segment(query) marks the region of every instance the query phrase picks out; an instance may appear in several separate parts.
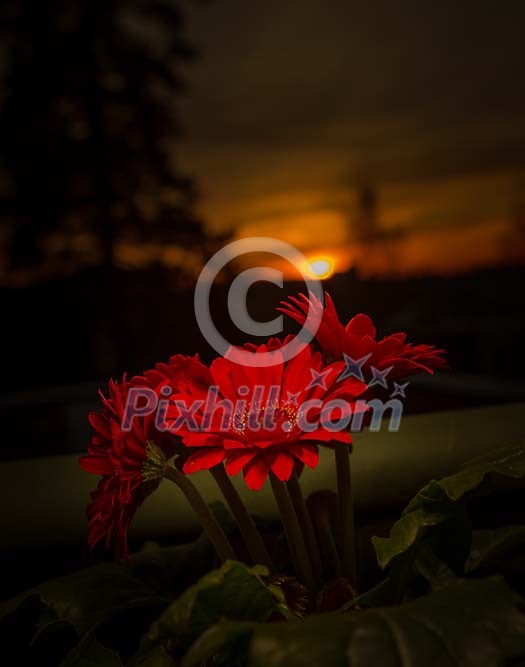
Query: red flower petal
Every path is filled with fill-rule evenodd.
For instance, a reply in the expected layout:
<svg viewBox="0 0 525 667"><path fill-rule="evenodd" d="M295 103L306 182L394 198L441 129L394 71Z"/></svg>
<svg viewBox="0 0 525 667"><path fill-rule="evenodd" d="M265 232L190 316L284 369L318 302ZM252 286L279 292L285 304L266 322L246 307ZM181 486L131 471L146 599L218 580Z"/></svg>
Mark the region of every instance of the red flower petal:
<svg viewBox="0 0 525 667"><path fill-rule="evenodd" d="M110 433L107 420L102 417L99 413L95 412L91 412L88 416L89 421L92 427L101 435L106 438L110 438Z"/></svg>
<svg viewBox="0 0 525 667"><path fill-rule="evenodd" d="M206 448L193 453L185 462L183 468L183 473L188 474L203 470L207 470L222 462L224 460L226 453L222 448Z"/></svg>
<svg viewBox="0 0 525 667"><path fill-rule="evenodd" d="M294 459L290 454L282 450L275 452L267 451L265 458L271 469L271 470L280 481L288 481L292 474L294 467Z"/></svg>
<svg viewBox="0 0 525 667"><path fill-rule="evenodd" d="M183 435L183 444L189 447L214 447L221 446L223 442L223 438L219 435L205 432L191 432Z"/></svg>
<svg viewBox="0 0 525 667"><path fill-rule="evenodd" d="M79 466L85 471L93 474L102 475L111 475L115 472L107 457L90 455L86 455L79 458Z"/></svg>
<svg viewBox="0 0 525 667"><path fill-rule="evenodd" d="M291 450L292 454L303 463L312 469L318 466L319 460L319 454L318 449L315 445L311 444L301 443L296 443Z"/></svg>
<svg viewBox="0 0 525 667"><path fill-rule="evenodd" d="M315 442L319 441L327 443L331 441L343 442L348 444L352 442L351 435L346 431L342 431L330 430L321 427L311 432L306 432L301 435L301 441L310 441Z"/></svg>
<svg viewBox="0 0 525 667"><path fill-rule="evenodd" d="M244 469L244 478L247 485L251 490L258 491L263 487L269 473L269 468L262 456L256 456Z"/></svg>
<svg viewBox="0 0 525 667"><path fill-rule="evenodd" d="M374 339L376 335L376 329L370 317L364 314L358 314L351 319L347 324L345 328L346 332L360 337L369 336Z"/></svg>
<svg viewBox="0 0 525 667"><path fill-rule="evenodd" d="M257 451L254 449L246 451L239 451L227 454L226 466L226 470L229 475L236 475L257 455Z"/></svg>

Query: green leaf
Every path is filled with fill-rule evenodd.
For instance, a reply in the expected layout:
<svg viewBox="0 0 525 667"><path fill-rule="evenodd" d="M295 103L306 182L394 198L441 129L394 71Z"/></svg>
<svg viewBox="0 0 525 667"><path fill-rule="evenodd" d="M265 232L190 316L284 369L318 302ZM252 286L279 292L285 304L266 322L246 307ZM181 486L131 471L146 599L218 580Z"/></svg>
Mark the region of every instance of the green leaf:
<svg viewBox="0 0 525 667"><path fill-rule="evenodd" d="M389 605L399 601L400 594L398 577L390 575L377 585L360 595L345 603L337 612L349 611L355 609L365 609Z"/></svg>
<svg viewBox="0 0 525 667"><path fill-rule="evenodd" d="M177 664L165 649L165 647L161 644L146 641L130 662L126 663L126 667L176 667Z"/></svg>
<svg viewBox="0 0 525 667"><path fill-rule="evenodd" d="M103 646L97 641L90 636L86 636L86 640L80 642L65 658L60 664L60 667L122 667L122 663L119 656L115 651Z"/></svg>
<svg viewBox="0 0 525 667"><path fill-rule="evenodd" d="M161 610L169 603L169 599L161 596L150 587L135 577L126 566L109 563L103 563L76 573L52 580L18 596L4 604L0 610L0 624L8 620L9 616L17 613L29 604L39 606L35 620L37 636L55 628L63 626L65 621L70 623L81 637L93 627L111 618L120 611L141 607L149 607Z"/></svg>
<svg viewBox="0 0 525 667"><path fill-rule="evenodd" d="M204 535L189 544L168 547L153 547L132 555L126 564L134 576L163 595L167 593L174 595L178 594L190 584L197 580L207 571L213 568L215 553L208 540Z"/></svg>
<svg viewBox="0 0 525 667"><path fill-rule="evenodd" d="M525 544L525 526L519 525L499 528L495 530L480 530L473 533L472 549L466 564L466 571L469 572L476 570L486 565L491 561L500 557L519 546Z"/></svg>
<svg viewBox="0 0 525 667"><path fill-rule="evenodd" d="M39 594L30 592L18 596L0 605L0 645L5 655L14 654L18 656L19 663L23 664L29 653L29 648L37 627L38 620L43 606Z"/></svg>
<svg viewBox="0 0 525 667"><path fill-rule="evenodd" d="M165 611L153 625L149 635L150 640L170 640L171 645L178 647L186 647L209 627L222 619L240 620L265 620L278 609L278 603L259 575L267 573L261 566L251 569L239 562L227 561L218 569L207 574L196 584L188 589L173 603Z"/></svg>
<svg viewBox="0 0 525 667"><path fill-rule="evenodd" d="M464 508L458 504L471 493L480 490L482 483L490 484L497 476L518 479L525 478L525 447L510 447L497 450L468 464L457 473L438 481L432 481L419 491L406 508L401 517L393 526L388 538L373 537L373 541L379 564L383 569L397 556L406 552L419 537L422 531L430 529L450 521L450 526L456 527L459 514Z"/></svg>
<svg viewBox="0 0 525 667"><path fill-rule="evenodd" d="M11 647L18 652L27 651L52 654L57 664L69 650L68 660L89 660L91 653L101 655L106 645L125 655L135 650L134 643L147 629L154 618L172 602L174 596L194 582L214 565L214 551L204 534L189 544L165 548L154 547L132 556L126 564L105 563L47 582L0 605L0 639L3 645ZM213 503L212 510L226 531L230 532L235 524L222 503ZM172 660L156 645L150 651L147 664L171 664ZM70 650L80 637L78 656ZM118 653L105 655L106 663ZM100 649L95 643L99 640Z"/></svg>
<svg viewBox="0 0 525 667"><path fill-rule="evenodd" d="M482 580L460 580L426 596L400 606L366 611L311 616L302 621L270 624L254 624L244 632L251 633L246 664L250 667L304 667L308 665L321 665L325 667L367 667L374 664L383 667L403 667L407 665L439 665L443 667L499 667L510 660L525 656L525 617L522 600L508 588L502 578L495 577ZM193 667L197 662L191 662L184 667Z"/></svg>
<svg viewBox="0 0 525 667"><path fill-rule="evenodd" d="M40 609L41 603L39 594L34 591L27 591L8 600L0 604L0 625L12 617L27 611L33 612L36 621Z"/></svg>
<svg viewBox="0 0 525 667"><path fill-rule="evenodd" d="M126 640L125 628L132 624L137 638L145 631L155 617L172 602L174 596L194 582L214 565L214 552L206 536L202 535L190 544L173 547L148 549L132 556L126 564L105 563L47 582L0 605L0 638L3 643L28 649L44 642L46 647L56 646L56 654L63 656L71 647L76 637L87 640L86 634L93 639L105 633L102 643L120 648ZM222 503L212 503L212 510L226 531L232 530L234 522Z"/></svg>
<svg viewBox="0 0 525 667"><path fill-rule="evenodd" d="M249 641L253 631L256 626L252 623L246 622L221 621L206 630L193 644L183 658L181 667L198 667L213 657L215 667L223 664L227 667L233 667L236 663L237 655L239 665L244 665Z"/></svg>
<svg viewBox="0 0 525 667"><path fill-rule="evenodd" d="M206 534L202 532L197 539L185 544L169 547L152 546L132 555L126 563L134 575L162 594L168 593L172 596L179 594L205 574L216 566L216 553ZM225 504L217 500L209 505L215 517L227 535L236 530L236 525Z"/></svg>
<svg viewBox="0 0 525 667"><path fill-rule="evenodd" d="M46 583L38 587L43 600L55 611L58 617L73 624L82 637L90 628L112 617L120 611L140 607L165 607L168 602L167 598L160 595L134 576L126 566L109 563L104 563Z"/></svg>

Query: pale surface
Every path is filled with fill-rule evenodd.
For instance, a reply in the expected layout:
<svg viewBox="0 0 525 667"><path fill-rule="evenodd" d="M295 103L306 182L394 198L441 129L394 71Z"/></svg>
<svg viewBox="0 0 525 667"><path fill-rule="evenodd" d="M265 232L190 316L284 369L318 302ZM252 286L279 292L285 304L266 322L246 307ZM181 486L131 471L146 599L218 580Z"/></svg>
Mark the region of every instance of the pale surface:
<svg viewBox="0 0 525 667"><path fill-rule="evenodd" d="M355 450L352 457L353 475L357 504L364 507L405 500L431 478L439 478L455 470L460 463L497 447L523 442L525 430L525 403L504 406L404 417L399 433L365 433L355 437ZM0 465L0 481L2 512L0 516L0 532L3 548L26 544L63 544L76 543L86 539L87 529L84 515L89 493L96 485L97 478L79 469L76 456L70 455L4 463ZM131 536L147 539L175 534L195 527L193 517L178 489L168 481L164 481L159 489L139 511L132 526ZM316 488L334 488L332 452L324 451L319 467L314 471L306 471L303 477L304 490L308 492ZM260 493L249 492L238 476L236 481L252 512L268 518L276 518L275 508L268 483ZM198 473L192 477L209 501L219 500L219 493L209 473Z"/></svg>

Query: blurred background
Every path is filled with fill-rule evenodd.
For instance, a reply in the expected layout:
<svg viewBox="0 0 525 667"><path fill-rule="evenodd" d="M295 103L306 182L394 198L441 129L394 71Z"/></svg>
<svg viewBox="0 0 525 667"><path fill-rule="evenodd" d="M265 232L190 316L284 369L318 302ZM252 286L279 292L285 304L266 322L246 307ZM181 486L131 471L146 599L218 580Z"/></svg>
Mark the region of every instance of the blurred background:
<svg viewBox="0 0 525 667"><path fill-rule="evenodd" d="M447 347L453 373L413 381L406 407L413 412L512 402L525 399L523 340L525 332L525 57L523 39L525 4L519 0L453 0L357 3L352 1L213 0L208 2L173 0L2 0L0 11L0 293L4 340L0 410L3 427L3 460L82 451L89 436L86 413L97 405L97 391L109 377L136 373L177 352L213 355L195 324L192 290L205 261L230 240L263 235L293 243L308 258L307 270L323 279L345 318L363 310L373 317L381 334L407 330L412 340ZM284 290L261 282L251 289L249 307L255 319L270 320L280 299L305 288L295 270L283 260L249 254L226 268L212 292L215 323L232 343L244 340L226 315L227 286L239 271L265 262L281 268L286 278Z"/></svg>

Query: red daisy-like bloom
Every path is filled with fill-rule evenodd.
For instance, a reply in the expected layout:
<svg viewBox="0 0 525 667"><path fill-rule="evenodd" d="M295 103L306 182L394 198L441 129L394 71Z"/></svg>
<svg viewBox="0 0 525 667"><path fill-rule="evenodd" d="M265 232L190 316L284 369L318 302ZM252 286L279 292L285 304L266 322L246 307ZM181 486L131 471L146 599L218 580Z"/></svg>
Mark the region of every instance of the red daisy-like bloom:
<svg viewBox="0 0 525 667"><path fill-rule="evenodd" d="M122 479L117 475L102 477L95 491L91 493L92 500L86 511L89 525L89 533L88 542L91 550L100 541L105 539L105 545L108 549L113 539L115 558L119 560L128 558L127 535L130 523L140 505L158 487L158 481L145 481L139 474L128 479L126 484L122 485Z"/></svg>
<svg viewBox="0 0 525 667"><path fill-rule="evenodd" d="M179 354L171 357L167 363L161 362L157 363L154 369L145 371L142 376L136 376L132 378L131 382L133 386L138 387L142 386L153 389L158 396L162 396L162 390L166 385L173 391L177 391L180 380L189 380L195 384L206 384L209 378L209 371L199 360L198 354L192 357Z"/></svg>
<svg viewBox="0 0 525 667"><path fill-rule="evenodd" d="M90 422L95 432L88 448L88 454L80 458L79 463L84 471L103 476L97 488L91 495L92 500L87 510L89 526L89 545L91 549L105 537L106 546L115 540L115 554L117 558L127 558L127 533L130 522L141 503L156 487L160 480L165 455L169 454L169 445L165 436L159 437L154 428L154 415L133 418L131 431L122 430L122 421L131 384L124 378L121 384L110 380L107 398L101 393L102 409L89 415Z"/></svg>
<svg viewBox="0 0 525 667"><path fill-rule="evenodd" d="M321 354L304 345L299 353L288 361L283 361L278 342L272 341L270 350L267 345L249 348L257 353L270 352L278 363L267 367L244 366L235 361L239 348L231 348L225 358L217 358L208 368L201 364L200 371L192 373L199 381L187 377L179 382L179 392L172 397L168 415L172 420L172 427L187 447L196 449L184 463L184 472L188 473L211 468L223 462L230 476L243 471L246 485L253 490L260 490L271 471L281 481L288 481L296 466L306 465L314 469L319 460L318 443L337 441L351 444L351 438L347 430L335 430L328 425L324 417L329 400L340 399L332 414L332 419L340 419L350 414L356 397L366 390L366 385L354 378L339 379L345 363L339 362L325 365ZM192 413L193 423L180 424L181 406L196 406L195 401L201 401ZM216 392L211 405L209 401L210 387ZM305 418L308 423L308 430L304 430Z"/></svg>
<svg viewBox="0 0 525 667"><path fill-rule="evenodd" d="M340 321L334 304L329 294L325 293L325 308L313 293L309 297L302 293L297 297L290 297L289 302L283 301L279 311L289 316L301 325L305 324L309 308L313 308L320 319L321 323L315 336L323 352L328 359L342 359L345 353L354 360L360 360L367 357L362 366L364 373L373 367L378 370L391 369L388 375L389 380L395 380L422 372L431 373L435 370L448 368L444 356L445 350L429 345L416 345L406 342L407 333L394 333L380 340L376 340L376 329L370 317L364 314L359 314L350 319L345 326Z"/></svg>
<svg viewBox="0 0 525 667"><path fill-rule="evenodd" d="M272 337L268 339L265 343L267 350L271 352L282 348L290 343L295 337L291 333L282 340L277 337ZM248 342L243 345L240 349L245 349L252 352L258 352L260 346L257 344Z"/></svg>

